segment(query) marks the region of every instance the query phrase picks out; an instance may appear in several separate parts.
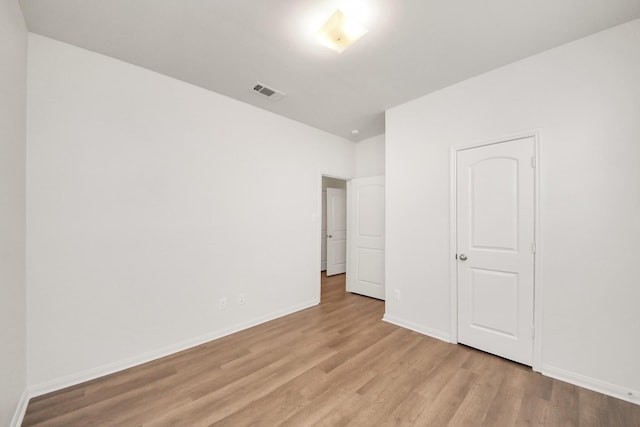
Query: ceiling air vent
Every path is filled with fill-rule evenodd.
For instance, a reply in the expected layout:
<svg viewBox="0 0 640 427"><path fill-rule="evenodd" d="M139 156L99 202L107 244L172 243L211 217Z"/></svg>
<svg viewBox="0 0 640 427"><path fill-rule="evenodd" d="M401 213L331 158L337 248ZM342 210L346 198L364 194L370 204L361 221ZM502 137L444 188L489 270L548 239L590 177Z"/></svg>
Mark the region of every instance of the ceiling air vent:
<svg viewBox="0 0 640 427"><path fill-rule="evenodd" d="M255 86L253 88L254 91L271 100L274 101L281 99L285 94L275 89L269 87L260 82L256 82Z"/></svg>

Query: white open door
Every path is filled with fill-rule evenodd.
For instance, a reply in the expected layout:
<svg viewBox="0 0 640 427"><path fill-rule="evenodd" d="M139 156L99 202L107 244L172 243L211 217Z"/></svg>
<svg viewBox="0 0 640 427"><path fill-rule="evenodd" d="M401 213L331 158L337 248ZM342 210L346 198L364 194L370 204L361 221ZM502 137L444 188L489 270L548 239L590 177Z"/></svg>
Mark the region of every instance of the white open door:
<svg viewBox="0 0 640 427"><path fill-rule="evenodd" d="M458 342L531 366L533 359L534 296L534 249L535 154L534 139L531 137L462 150L457 153L456 201L457 205L457 266L458 288Z"/></svg>
<svg viewBox="0 0 640 427"><path fill-rule="evenodd" d="M384 271L384 250L385 246L384 237L385 228L384 191L384 176L374 176L376 177L359 178L348 181L347 186L349 213L349 229L347 267L347 291L379 299L385 300Z"/></svg>
<svg viewBox="0 0 640 427"><path fill-rule="evenodd" d="M326 245L327 255L326 272L327 276L339 274L346 272L346 249L347 229L346 194L345 189L327 188L326 214L327 216L327 241Z"/></svg>

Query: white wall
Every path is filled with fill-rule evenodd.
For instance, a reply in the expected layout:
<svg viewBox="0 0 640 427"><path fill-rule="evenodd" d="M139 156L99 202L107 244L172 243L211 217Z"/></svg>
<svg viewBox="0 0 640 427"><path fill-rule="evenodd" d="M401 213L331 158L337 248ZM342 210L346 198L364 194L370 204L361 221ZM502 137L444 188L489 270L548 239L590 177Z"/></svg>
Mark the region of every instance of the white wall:
<svg viewBox="0 0 640 427"><path fill-rule="evenodd" d="M543 372L623 396L629 391L640 392L640 370L637 363L640 352L639 280L640 274L640 53L640 20L626 24L538 55L453 86L388 111L386 128L387 206L387 287L401 289L402 301L387 301L386 315L415 328L446 339L449 335L449 213L450 147L484 141L532 129L539 129L541 145L541 239L538 243L541 257L543 300Z"/></svg>
<svg viewBox="0 0 640 427"><path fill-rule="evenodd" d="M36 394L172 351L319 302L319 181L321 172L344 176L354 174L354 143L188 84L140 68L33 34L30 38L28 116L28 346L29 382ZM218 311L218 299L228 297L229 309ZM246 293L246 305L237 305L238 293Z"/></svg>
<svg viewBox="0 0 640 427"><path fill-rule="evenodd" d="M26 109L27 32L20 8L16 0L0 2L0 344L0 426L10 425L15 413L17 422L26 401L26 345L25 341L26 327L25 286L25 179Z"/></svg>
<svg viewBox="0 0 640 427"><path fill-rule="evenodd" d="M362 177L384 175L385 173L385 134L380 135L369 138L356 143L356 177Z"/></svg>

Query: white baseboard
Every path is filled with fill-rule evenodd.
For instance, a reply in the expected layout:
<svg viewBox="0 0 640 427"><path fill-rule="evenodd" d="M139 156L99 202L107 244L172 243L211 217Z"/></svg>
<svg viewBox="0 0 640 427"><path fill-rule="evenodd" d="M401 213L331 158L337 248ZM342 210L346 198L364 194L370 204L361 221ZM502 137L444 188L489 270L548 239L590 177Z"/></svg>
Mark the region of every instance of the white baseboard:
<svg viewBox="0 0 640 427"><path fill-rule="evenodd" d="M401 319L385 314L382 320L389 323L429 336L450 343L450 337L449 333L444 332L424 327L415 323Z"/></svg>
<svg viewBox="0 0 640 427"><path fill-rule="evenodd" d="M326 264L327 264L326 260L322 260L321 263L321 271L326 271Z"/></svg>
<svg viewBox="0 0 640 427"><path fill-rule="evenodd" d="M20 399L17 407L14 414L12 421L10 425L12 427L20 427L23 421L25 415L29 400L29 394L26 388Z"/></svg>
<svg viewBox="0 0 640 427"><path fill-rule="evenodd" d="M639 405L640 405L640 391L636 390L630 390L621 386L613 384L559 368L545 364L543 364L541 373L546 376L553 378L578 386L600 393L607 395Z"/></svg>
<svg viewBox="0 0 640 427"><path fill-rule="evenodd" d="M77 373L53 380L30 386L28 392L28 397L30 398L56 391L117 372L161 358L223 337L293 313L319 304L318 300L313 300L285 309L281 310L226 328L219 330L160 349Z"/></svg>
<svg viewBox="0 0 640 427"><path fill-rule="evenodd" d="M573 372L545 364L542 364L541 374L553 378L581 387L600 393L640 405L640 391L636 390L630 390L624 387L589 377ZM448 333L423 327L412 322L390 316L384 314L383 321L447 342L450 342L450 337Z"/></svg>
<svg viewBox="0 0 640 427"><path fill-rule="evenodd" d="M290 314L317 305L319 301L315 300L275 312L223 329L173 345L147 353L50 381L31 386L23 394L15 411L11 427L19 427L23 420L30 398L56 391L142 364L191 348ZM640 405L640 390L632 390L613 384L549 365L543 363L541 373L546 376L594 391ZM385 314L381 320L450 343L449 333L432 329L401 319Z"/></svg>

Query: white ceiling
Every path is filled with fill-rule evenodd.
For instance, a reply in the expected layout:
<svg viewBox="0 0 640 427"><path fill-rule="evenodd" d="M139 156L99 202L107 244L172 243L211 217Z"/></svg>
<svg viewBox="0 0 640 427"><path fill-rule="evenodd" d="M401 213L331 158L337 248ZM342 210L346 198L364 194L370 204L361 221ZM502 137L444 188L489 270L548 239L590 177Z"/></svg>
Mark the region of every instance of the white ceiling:
<svg viewBox="0 0 640 427"><path fill-rule="evenodd" d="M65 0L21 0L28 27L33 32L116 58L211 90L349 139L361 139L384 133L384 110L479 74L573 40L640 17L640 0ZM312 41L308 30L318 26L339 6L347 10L358 3L367 7L369 12L360 19L371 29L368 34L345 52L338 54ZM257 80L286 93L286 97L273 103L250 90ZM351 136L352 129L360 129L358 138Z"/></svg>

